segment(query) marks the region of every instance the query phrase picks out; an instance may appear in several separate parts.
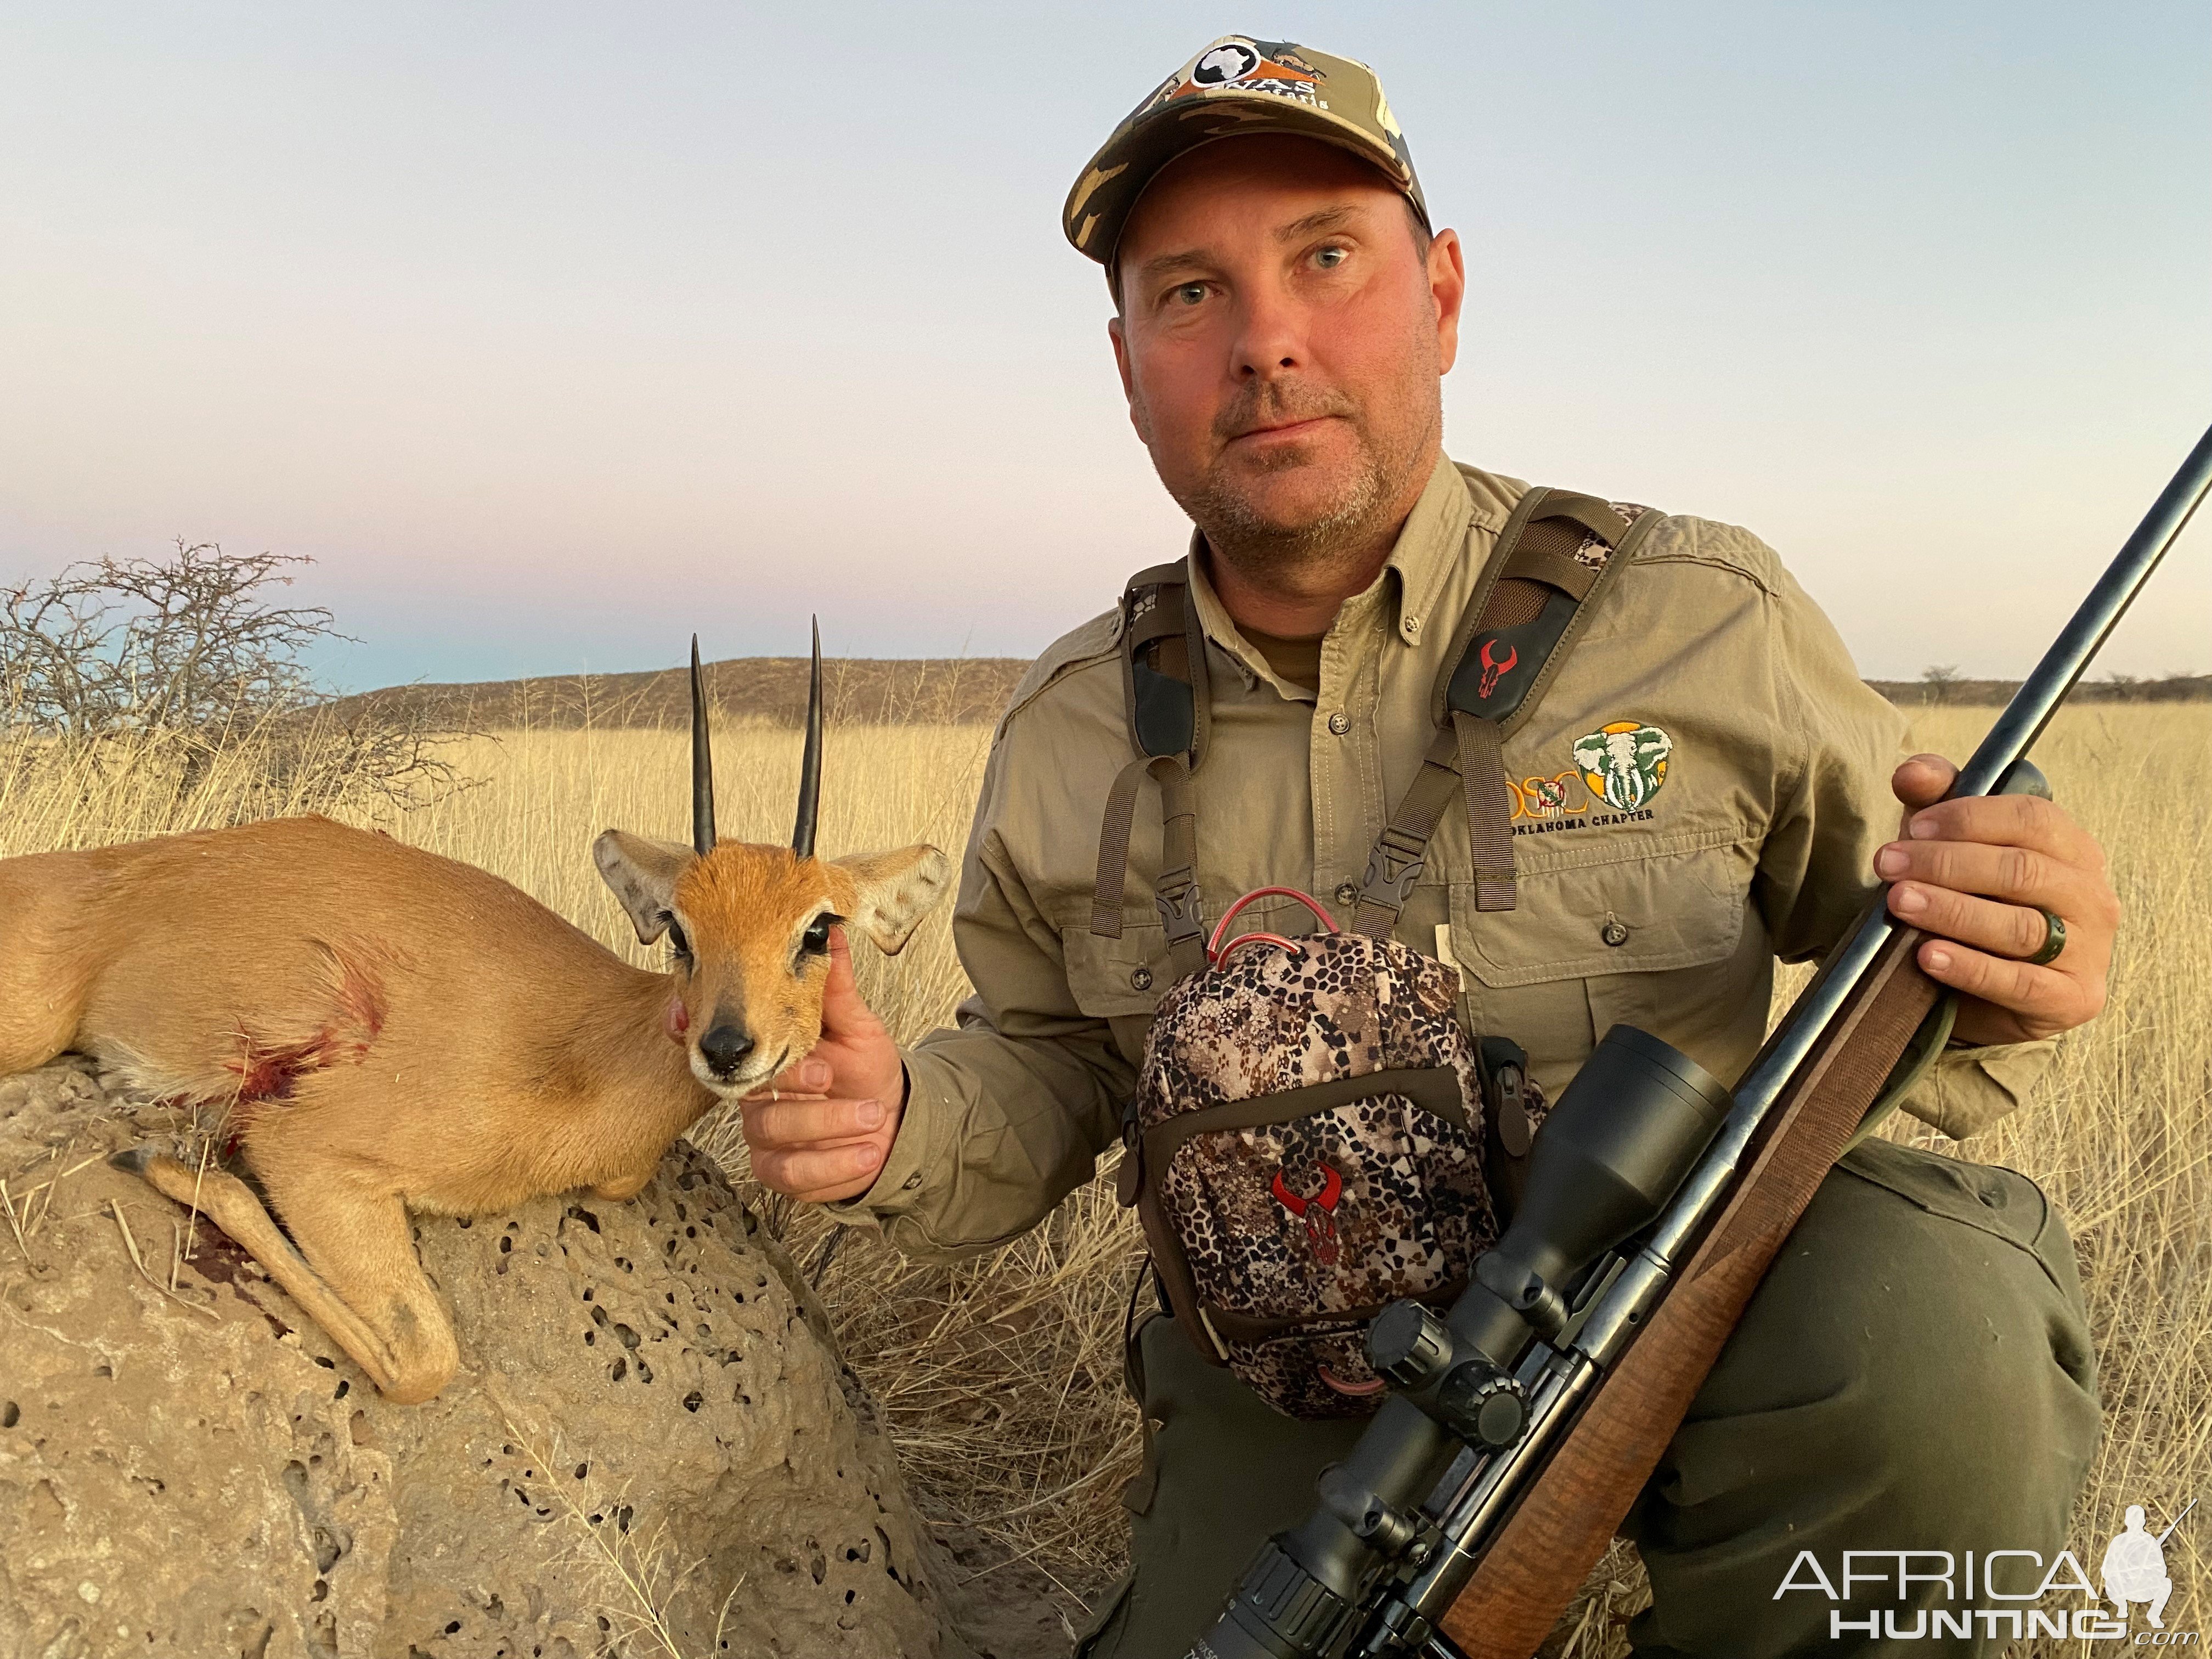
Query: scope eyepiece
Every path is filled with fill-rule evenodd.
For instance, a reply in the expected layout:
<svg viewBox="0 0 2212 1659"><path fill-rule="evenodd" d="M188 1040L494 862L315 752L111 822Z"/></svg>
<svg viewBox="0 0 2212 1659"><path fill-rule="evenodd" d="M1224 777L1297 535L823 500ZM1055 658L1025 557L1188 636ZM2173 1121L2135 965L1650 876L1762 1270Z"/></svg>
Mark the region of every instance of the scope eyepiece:
<svg viewBox="0 0 2212 1659"><path fill-rule="evenodd" d="M1279 1540L1271 1540L1259 1553L1216 1625L1193 1647L1189 1659L1309 1659L1328 1651L1357 1610L1320 1583L1281 1549Z"/></svg>

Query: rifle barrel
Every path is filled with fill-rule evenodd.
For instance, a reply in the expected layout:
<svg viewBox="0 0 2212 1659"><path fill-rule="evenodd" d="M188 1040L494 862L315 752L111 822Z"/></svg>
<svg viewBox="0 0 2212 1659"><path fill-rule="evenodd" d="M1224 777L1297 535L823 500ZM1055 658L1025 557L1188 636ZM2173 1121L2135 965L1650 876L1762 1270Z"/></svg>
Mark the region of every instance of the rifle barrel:
<svg viewBox="0 0 2212 1659"><path fill-rule="evenodd" d="M2208 429L2035 668L2006 706L1958 775L1952 797L1986 795L1998 790L2075 685L2212 486L2212 429ZM1650 1247L1661 1261L1671 1262L1711 1214L1765 1115L1898 926L1884 907L1875 908L1799 1000L1735 1087L1736 1107L1710 1152L1659 1223Z"/></svg>
<svg viewBox="0 0 2212 1659"><path fill-rule="evenodd" d="M1985 795L1997 789L2006 772L2027 753L2063 700L2075 684L2212 486L2212 431L2206 432L2083 603L1995 722L1957 779L1954 795Z"/></svg>

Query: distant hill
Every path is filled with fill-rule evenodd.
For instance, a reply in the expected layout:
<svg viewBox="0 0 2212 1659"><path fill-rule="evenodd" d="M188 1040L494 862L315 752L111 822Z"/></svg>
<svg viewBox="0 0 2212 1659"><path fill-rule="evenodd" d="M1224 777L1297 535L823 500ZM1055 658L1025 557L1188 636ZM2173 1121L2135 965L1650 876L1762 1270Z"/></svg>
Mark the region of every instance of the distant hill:
<svg viewBox="0 0 2212 1659"><path fill-rule="evenodd" d="M546 677L495 682L396 686L342 698L333 707L342 716L362 708L398 708L433 726L471 729L629 727L681 729L689 720L688 671L673 668L625 673ZM1029 663L1025 659L824 659L824 714L838 724L954 724L994 721ZM705 665L707 691L719 723L801 724L807 702L808 659L801 658L741 658Z"/></svg>
<svg viewBox="0 0 2212 1659"><path fill-rule="evenodd" d="M348 696L334 705L341 715L368 706L400 708L429 726L469 729L613 727L679 728L688 721L687 673L678 668L605 675L557 676L484 683L402 685ZM960 659L832 659L823 665L828 718L841 724L951 724L991 722L1000 713L1028 664L1019 658ZM708 665L707 683L718 721L797 726L804 717L808 662L799 658L744 658ZM1869 681L1870 685L1899 706L2001 706L2018 688L2018 681L1959 678L1948 681ZM2212 702L2212 674L2149 680L2120 678L2086 682L2073 696L2075 702L2089 703Z"/></svg>
<svg viewBox="0 0 2212 1659"><path fill-rule="evenodd" d="M2069 697L2070 703L2164 703L2212 701L2212 675L2172 675L2153 680L2124 675L2083 681ZM1946 704L1996 708L2004 705L2020 688L2021 681L1969 678L1923 679L1905 682L1875 680L1867 683L1899 707L1914 708Z"/></svg>

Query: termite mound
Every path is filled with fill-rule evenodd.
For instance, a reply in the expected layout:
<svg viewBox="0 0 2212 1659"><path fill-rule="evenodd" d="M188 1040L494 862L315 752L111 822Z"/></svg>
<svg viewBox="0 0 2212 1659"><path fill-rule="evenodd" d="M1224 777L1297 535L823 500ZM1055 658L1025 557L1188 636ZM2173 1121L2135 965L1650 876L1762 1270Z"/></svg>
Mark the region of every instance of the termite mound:
<svg viewBox="0 0 2212 1659"><path fill-rule="evenodd" d="M462 1372L428 1405L391 1406L248 1258L103 1158L107 1152L180 1127L177 1109L109 1097L86 1064L71 1061L0 1085L0 1613L31 1652L147 1651L278 1656L586 1656L668 1640L686 1655L929 1656L962 1651L946 1631L934 1552L899 1485L890 1449L800 1276L707 1158L680 1140L637 1200L544 1199L473 1223L418 1217L416 1245L462 1333Z"/></svg>

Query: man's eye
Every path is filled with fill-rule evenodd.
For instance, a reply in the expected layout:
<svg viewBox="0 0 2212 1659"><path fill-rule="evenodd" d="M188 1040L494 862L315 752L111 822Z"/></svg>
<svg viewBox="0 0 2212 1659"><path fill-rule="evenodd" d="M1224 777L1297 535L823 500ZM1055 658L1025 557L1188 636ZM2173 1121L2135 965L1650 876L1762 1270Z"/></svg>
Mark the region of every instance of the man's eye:
<svg viewBox="0 0 2212 1659"><path fill-rule="evenodd" d="M802 936L800 949L803 955L825 955L829 951L830 930L842 921L843 918L826 912L811 925Z"/></svg>
<svg viewBox="0 0 2212 1659"><path fill-rule="evenodd" d="M1349 258L1349 250L1340 246L1326 246L1316 251L1315 257L1316 263L1324 269L1335 269Z"/></svg>
<svg viewBox="0 0 2212 1659"><path fill-rule="evenodd" d="M1179 286L1172 291L1171 299L1176 305L1188 307L1202 302L1206 294L1206 285L1201 283L1191 283Z"/></svg>
<svg viewBox="0 0 2212 1659"><path fill-rule="evenodd" d="M692 953L688 938L680 923L672 915L665 915L668 941L672 952L680 958L689 959Z"/></svg>

